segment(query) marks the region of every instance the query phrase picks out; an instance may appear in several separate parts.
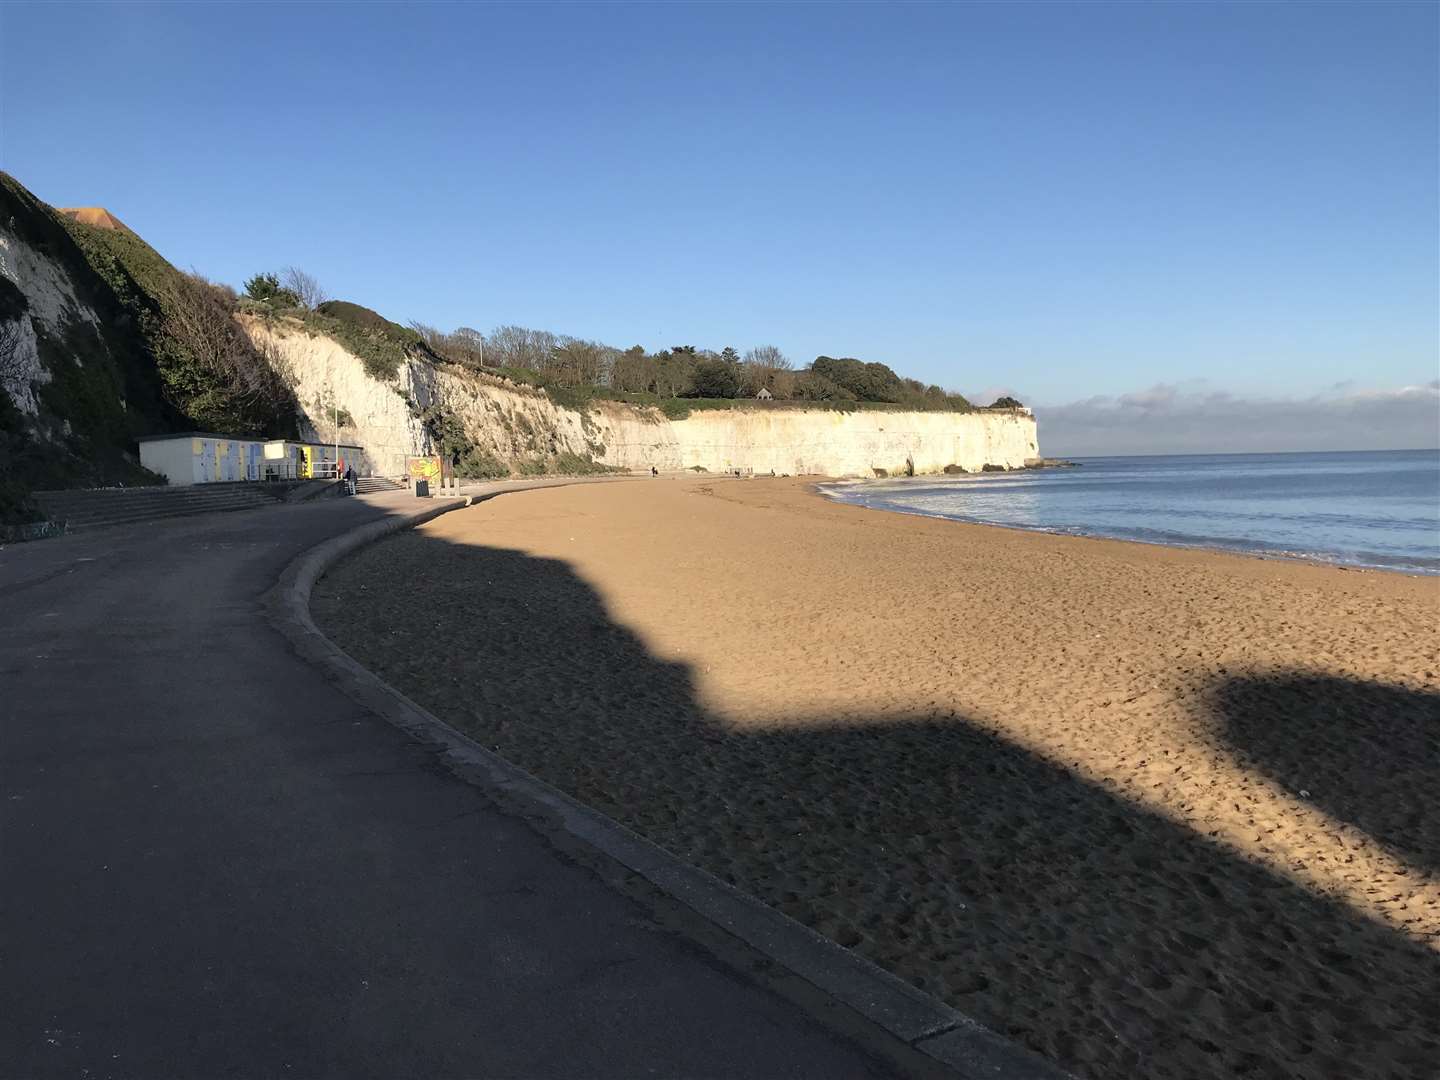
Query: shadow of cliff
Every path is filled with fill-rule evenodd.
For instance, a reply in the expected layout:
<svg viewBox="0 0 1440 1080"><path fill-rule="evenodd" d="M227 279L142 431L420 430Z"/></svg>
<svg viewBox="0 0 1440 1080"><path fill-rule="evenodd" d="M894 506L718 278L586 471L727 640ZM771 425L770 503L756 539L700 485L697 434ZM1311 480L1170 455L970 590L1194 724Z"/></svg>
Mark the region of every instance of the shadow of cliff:
<svg viewBox="0 0 1440 1080"><path fill-rule="evenodd" d="M1421 945L1007 740L972 718L876 718L862 722L809 715L764 730L740 729L703 710L689 667L654 655L567 565L506 550L449 544L412 531L373 547L337 568L315 593L316 620L354 656L521 766L1085 1077L1432 1076L1440 1045L1430 1005L1440 998L1440 959Z"/></svg>
<svg viewBox="0 0 1440 1080"><path fill-rule="evenodd" d="M1209 705L1219 723L1219 732L1242 764L1280 783L1296 798L1309 801L1334 818L1353 824L1411 864L1440 875L1440 699L1437 695L1404 687L1337 677L1287 674L1270 677L1228 678L1210 691Z"/></svg>

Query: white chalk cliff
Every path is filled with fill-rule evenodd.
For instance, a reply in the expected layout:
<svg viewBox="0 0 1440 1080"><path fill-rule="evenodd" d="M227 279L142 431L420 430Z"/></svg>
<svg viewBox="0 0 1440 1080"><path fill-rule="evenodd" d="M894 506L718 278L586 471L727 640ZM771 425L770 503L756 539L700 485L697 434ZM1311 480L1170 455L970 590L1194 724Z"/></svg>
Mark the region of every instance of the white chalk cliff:
<svg viewBox="0 0 1440 1080"><path fill-rule="evenodd" d="M433 451L423 416L428 410L453 418L476 448L509 463L569 453L626 469L741 471L798 475L859 476L941 473L948 465L975 472L987 465L1016 469L1039 456L1035 419L1024 411L940 412L854 411L755 405L693 411L686 419L671 420L655 409L601 400L583 412L559 406L541 392L494 377L408 359L390 381L371 378L360 359L331 338L310 334L297 324L268 324L252 317L241 321L256 342L271 345L302 406L302 434L324 442L336 438L336 408L344 421L338 440L363 446L372 469L383 474L401 474L405 456Z"/></svg>
<svg viewBox="0 0 1440 1080"><path fill-rule="evenodd" d="M13 322L11 348L13 352L0 367L0 392L7 393L20 411L33 417L40 410L35 388L51 381L52 376L40 359L37 329L59 339L63 338L68 322L76 320L98 328L97 315L78 300L73 287L63 268L45 254L38 252L0 223L0 274L5 276L24 294L28 307L26 314Z"/></svg>

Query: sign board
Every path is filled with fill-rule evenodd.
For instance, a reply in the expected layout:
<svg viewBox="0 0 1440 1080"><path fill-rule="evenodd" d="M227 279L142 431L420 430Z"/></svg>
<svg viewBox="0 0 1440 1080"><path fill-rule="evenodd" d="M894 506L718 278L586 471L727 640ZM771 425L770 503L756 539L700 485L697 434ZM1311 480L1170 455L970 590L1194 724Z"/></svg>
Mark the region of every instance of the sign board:
<svg viewBox="0 0 1440 1080"><path fill-rule="evenodd" d="M406 471L411 480L422 479L427 480L432 488L439 488L442 475L442 462L440 456L411 456L406 458Z"/></svg>

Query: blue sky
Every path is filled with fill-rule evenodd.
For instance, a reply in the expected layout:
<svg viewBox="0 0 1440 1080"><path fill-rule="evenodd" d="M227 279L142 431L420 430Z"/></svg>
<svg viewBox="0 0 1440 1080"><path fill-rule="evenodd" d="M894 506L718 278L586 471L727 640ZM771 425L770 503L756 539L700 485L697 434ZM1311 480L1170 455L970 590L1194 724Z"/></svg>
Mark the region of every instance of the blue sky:
<svg viewBox="0 0 1440 1080"><path fill-rule="evenodd" d="M1425 4L385 6L98 5L0 5L0 165L52 204L104 204L176 263L234 283L258 269L301 264L336 296L448 328L517 322L618 344L778 345L800 363L822 353L883 360L902 372L973 393L1007 389L1052 406L1176 385L1264 400L1424 385L1438 375L1437 6Z"/></svg>

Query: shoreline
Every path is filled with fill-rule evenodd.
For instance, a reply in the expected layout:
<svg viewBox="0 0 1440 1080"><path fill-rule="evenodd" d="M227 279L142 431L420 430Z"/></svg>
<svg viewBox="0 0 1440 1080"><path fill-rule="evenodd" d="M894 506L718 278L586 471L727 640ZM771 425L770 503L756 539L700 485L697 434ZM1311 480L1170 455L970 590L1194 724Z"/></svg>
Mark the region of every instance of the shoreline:
<svg viewBox="0 0 1440 1080"><path fill-rule="evenodd" d="M1392 567L1367 563L1347 563L1318 556L1224 547L1204 544L1189 544L1118 537L1088 532L1075 532L956 517L919 511L873 506L838 499L820 489L822 484L835 482L826 479L813 485L813 495L830 503L878 513L893 514L971 526L1053 537L1103 541L1180 551L1195 551L1218 555L1302 565L1358 573L1394 574L1425 580L1440 578L1440 569L1428 570L1406 567ZM861 479L852 482L859 484L871 482Z"/></svg>
<svg viewBox="0 0 1440 1080"><path fill-rule="evenodd" d="M860 484L878 482L862 478L847 480L800 478L811 481L807 494L821 503L844 509L983 530L995 530L1005 534L1126 547L1179 554L1195 554L1250 563L1303 568L1319 571L1334 571L1422 582L1440 582L1440 570L1433 571L1387 567L1368 564L1350 564L1297 554L1245 550L1200 544L1194 545L1109 536L1095 533L1066 532L990 521L973 520L909 510L880 507L838 499L821 490L824 485L838 482Z"/></svg>
<svg viewBox="0 0 1440 1080"><path fill-rule="evenodd" d="M1270 550L1259 548L1229 547L1204 542L1189 543L1115 536L1086 531L1069 531L948 515L898 507L878 506L849 500L840 495L824 490L827 485L857 487L879 483L942 481L947 479L937 473L924 476L879 478L872 479L851 477L817 479L811 486L812 493L828 502L878 512L994 528L1023 533L1108 541L1179 550L1205 551L1215 554L1333 568L1350 572L1396 574L1425 579L1440 579L1440 566L1429 568L1362 562L1349 562L1328 554ZM978 480L985 474L976 473L969 476ZM1009 470L1014 473L1033 470Z"/></svg>
<svg viewBox="0 0 1440 1080"><path fill-rule="evenodd" d="M805 481L704 476L540 491L459 511L358 553L319 584L314 618L355 659L515 764L1082 1076L1269 1074L1308 1060L1316 1073L1417 1075L1438 1048L1415 1003L1440 996L1440 848L1421 807L1440 796L1430 719L1440 695L1431 641L1440 623L1428 579L1113 540L996 528L909 514L849 515Z"/></svg>

